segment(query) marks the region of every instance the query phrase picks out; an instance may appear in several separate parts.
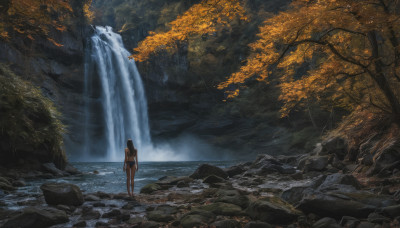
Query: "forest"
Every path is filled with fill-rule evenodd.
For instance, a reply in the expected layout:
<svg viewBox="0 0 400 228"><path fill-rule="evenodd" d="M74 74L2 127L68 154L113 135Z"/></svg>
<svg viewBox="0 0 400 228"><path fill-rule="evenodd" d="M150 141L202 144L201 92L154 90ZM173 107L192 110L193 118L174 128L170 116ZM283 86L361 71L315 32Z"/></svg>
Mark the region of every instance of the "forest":
<svg viewBox="0 0 400 228"><path fill-rule="evenodd" d="M0 227L364 227L400 227L400 3L396 0L207 0L1 0L0 8ZM137 155L133 174L127 173L127 139L132 139Z"/></svg>

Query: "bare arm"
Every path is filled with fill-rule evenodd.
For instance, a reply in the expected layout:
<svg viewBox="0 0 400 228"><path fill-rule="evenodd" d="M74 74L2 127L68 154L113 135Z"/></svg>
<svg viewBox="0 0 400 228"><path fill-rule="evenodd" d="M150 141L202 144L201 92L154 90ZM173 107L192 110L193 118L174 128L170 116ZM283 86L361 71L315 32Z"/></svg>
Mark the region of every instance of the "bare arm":
<svg viewBox="0 0 400 228"><path fill-rule="evenodd" d="M127 156L126 150L125 148L125 156L124 160L123 164L124 162L123 166L123 170L125 173L126 167L126 161L127 159L126 156L127 158L126 154Z"/></svg>
<svg viewBox="0 0 400 228"><path fill-rule="evenodd" d="M138 169L138 154L137 156L138 152L136 152L136 172Z"/></svg>

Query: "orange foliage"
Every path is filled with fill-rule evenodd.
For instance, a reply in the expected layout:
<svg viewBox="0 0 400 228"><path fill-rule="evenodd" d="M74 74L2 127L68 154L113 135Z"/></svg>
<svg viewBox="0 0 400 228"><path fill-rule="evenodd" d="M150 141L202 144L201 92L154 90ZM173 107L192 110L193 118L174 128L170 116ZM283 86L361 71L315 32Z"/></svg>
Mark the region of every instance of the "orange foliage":
<svg viewBox="0 0 400 228"><path fill-rule="evenodd" d="M0 9L2 12L0 15L0 39L10 39L10 32L15 32L26 35L30 39L34 39L33 37L37 35L42 35L47 36L51 28L54 28L60 31L64 31L66 28L62 23L70 14L72 10L68 0L48 0L44 1L32 0L10 0L0 4ZM57 42L50 38L49 39L54 45L61 46Z"/></svg>
<svg viewBox="0 0 400 228"><path fill-rule="evenodd" d="M282 116L287 116L292 109L306 105L310 102L319 101L329 102L333 106L339 106L351 109L359 105L365 105L389 112L399 114L400 87L400 49L399 43L400 24L397 1L373 0L369 1L349 0L326 0L322 1L306 0L298 0L293 2L288 10L266 20L260 28L259 39L250 45L253 53L239 71L233 74L224 82L219 85L218 89L226 89L230 84L244 85L247 79L255 77L260 80L268 80L274 67L283 70L284 75L280 77L282 93L280 97L284 104L282 108ZM304 75L296 77L297 68L307 63L311 68ZM239 93L235 91L229 93L230 97Z"/></svg>
<svg viewBox="0 0 400 228"><path fill-rule="evenodd" d="M191 37L189 36L196 35L211 34L217 31L217 26L228 26L233 19L246 20L244 8L240 4L239 0L203 0L202 2L194 5L186 12L170 23L170 30L166 32L156 33L151 31L148 37L140 43L138 47L134 49L135 54L129 57L131 58L135 58L136 61L147 61L150 55L162 50L173 52L176 48L177 43L185 41Z"/></svg>

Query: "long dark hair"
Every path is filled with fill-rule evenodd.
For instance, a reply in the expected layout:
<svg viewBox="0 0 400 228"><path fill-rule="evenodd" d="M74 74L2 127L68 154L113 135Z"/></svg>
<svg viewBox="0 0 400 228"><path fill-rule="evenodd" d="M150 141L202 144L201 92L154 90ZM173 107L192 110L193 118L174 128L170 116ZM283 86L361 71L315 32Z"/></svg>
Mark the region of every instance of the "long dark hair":
<svg viewBox="0 0 400 228"><path fill-rule="evenodd" d="M128 139L127 144L127 146L129 150L129 156L131 156L135 155L136 149L134 148L133 141L130 139Z"/></svg>

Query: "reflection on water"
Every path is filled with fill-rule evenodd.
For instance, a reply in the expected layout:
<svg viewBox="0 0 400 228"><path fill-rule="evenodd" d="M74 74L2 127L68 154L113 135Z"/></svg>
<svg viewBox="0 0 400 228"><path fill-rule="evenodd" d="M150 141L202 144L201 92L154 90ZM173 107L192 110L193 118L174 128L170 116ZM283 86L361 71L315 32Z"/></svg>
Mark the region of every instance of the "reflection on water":
<svg viewBox="0 0 400 228"><path fill-rule="evenodd" d="M123 171L123 162L104 162L92 163L74 162L73 165L84 174L80 176L66 177L55 179L46 180L46 179L31 181L27 182L28 186L19 189L22 191L34 193L41 193L40 185L46 182L59 182L77 184L81 189L81 190L88 193L100 191L110 193L126 192L126 175ZM149 183L153 182L164 176L190 176L200 164L206 163L223 168L229 167L239 161L195 161L193 162L139 162L139 170L135 176L135 192L138 193L142 187Z"/></svg>

